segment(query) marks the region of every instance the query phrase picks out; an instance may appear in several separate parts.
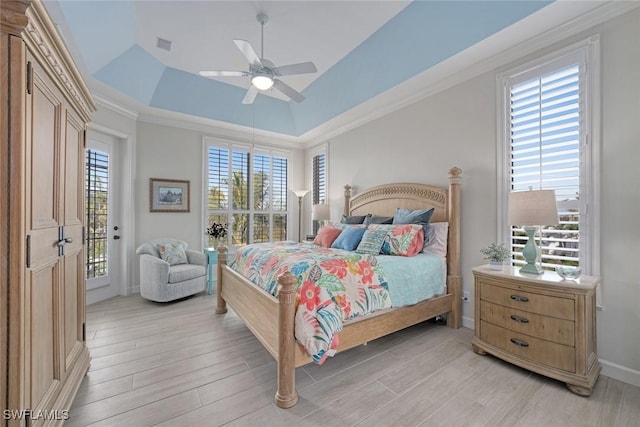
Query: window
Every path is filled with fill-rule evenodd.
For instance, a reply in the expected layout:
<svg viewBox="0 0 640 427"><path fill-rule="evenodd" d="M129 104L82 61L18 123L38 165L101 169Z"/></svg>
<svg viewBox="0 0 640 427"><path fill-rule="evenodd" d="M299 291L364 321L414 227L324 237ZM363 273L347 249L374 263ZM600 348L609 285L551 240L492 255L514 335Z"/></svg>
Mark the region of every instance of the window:
<svg viewBox="0 0 640 427"><path fill-rule="evenodd" d="M498 81L502 94L502 140L499 147L504 159L499 177L499 188L503 228L507 230L505 241L511 245L514 266L525 263L521 253L526 242L524 230L517 226L508 227L506 223L506 198L508 191L520 191L529 189L555 189L560 225L542 227L536 243L540 245L542 268L552 269L559 264L581 266L586 274L597 274L597 211L597 143L597 124L594 109L597 97L596 69L598 38L594 37L586 42L499 76Z"/></svg>
<svg viewBox="0 0 640 427"><path fill-rule="evenodd" d="M322 146L312 157L312 204L328 203L327 196L327 162L326 147ZM316 235L320 227L320 221L314 219L313 224L313 234Z"/></svg>
<svg viewBox="0 0 640 427"><path fill-rule="evenodd" d="M107 249L109 184L109 154L100 151L87 149L85 154L86 164L86 180L85 178L87 228L86 241L87 245L86 256L86 266L87 280L108 275Z"/></svg>
<svg viewBox="0 0 640 427"><path fill-rule="evenodd" d="M230 225L227 243L237 247L250 243L287 239L287 219L288 157L286 153L265 149L252 148L245 146L225 143L211 138L206 138L206 203L207 209L206 216L208 223L217 222Z"/></svg>

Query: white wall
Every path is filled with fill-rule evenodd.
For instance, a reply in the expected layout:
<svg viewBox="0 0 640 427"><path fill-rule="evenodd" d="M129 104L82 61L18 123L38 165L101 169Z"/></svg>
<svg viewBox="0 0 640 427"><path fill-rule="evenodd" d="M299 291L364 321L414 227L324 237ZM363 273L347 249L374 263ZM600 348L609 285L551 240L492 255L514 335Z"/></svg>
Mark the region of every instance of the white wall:
<svg viewBox="0 0 640 427"><path fill-rule="evenodd" d="M330 199L332 219L337 220L342 212L343 185L349 182L354 188L354 193L377 184L402 181L447 185L447 169L454 165L462 168L462 262L464 290L472 292L473 283L471 267L484 263L479 250L497 237L496 210L496 70L482 75L334 138L329 143ZM640 264L637 259L640 249L637 229L640 204L640 172L637 164L640 154L640 11L636 10L599 27L543 50L547 52L597 33L601 33L602 61L602 125L601 270L604 310L598 313L598 351L605 374L640 386ZM463 304L463 315L466 326L473 320L473 304ZM499 67L506 69L532 57Z"/></svg>
<svg viewBox="0 0 640 427"><path fill-rule="evenodd" d="M205 132L161 125L138 120L137 131L137 146L136 161L137 177L135 183L135 213L136 233L135 242L136 246L149 239L161 237L172 237L182 239L188 243L189 248L201 251L204 231L203 220L203 140ZM160 178L184 180L190 181L190 213L150 213L149 208L149 178ZM303 159L304 151L300 149L291 149L290 188L304 188ZM294 194L290 192L289 203L290 209L289 236L297 236L297 200ZM139 286L139 267L136 263L136 271L134 279L135 287ZM208 136L215 132L216 128L212 128ZM302 218L309 216L305 211Z"/></svg>

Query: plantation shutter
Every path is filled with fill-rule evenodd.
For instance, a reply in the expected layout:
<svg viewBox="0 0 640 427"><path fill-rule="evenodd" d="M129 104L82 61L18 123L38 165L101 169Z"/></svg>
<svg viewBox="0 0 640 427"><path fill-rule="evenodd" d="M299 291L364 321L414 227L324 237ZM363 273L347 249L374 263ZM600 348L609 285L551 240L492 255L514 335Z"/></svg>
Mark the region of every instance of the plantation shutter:
<svg viewBox="0 0 640 427"><path fill-rule="evenodd" d="M313 157L312 168L313 172L312 179L312 190L313 204L325 203L327 202L326 195L326 155L324 154L319 154ZM314 219L313 224L313 235L317 234L320 226L320 222Z"/></svg>
<svg viewBox="0 0 640 427"><path fill-rule="evenodd" d="M561 225L541 228L541 258L543 267L551 267L555 264L578 265L580 244L580 188L581 142L584 137L582 127L583 84L580 64L573 64L510 86L511 176L511 191L520 191L530 189L555 189ZM526 241L526 235L522 228L514 226L511 231L511 244L515 264L523 264L522 250Z"/></svg>

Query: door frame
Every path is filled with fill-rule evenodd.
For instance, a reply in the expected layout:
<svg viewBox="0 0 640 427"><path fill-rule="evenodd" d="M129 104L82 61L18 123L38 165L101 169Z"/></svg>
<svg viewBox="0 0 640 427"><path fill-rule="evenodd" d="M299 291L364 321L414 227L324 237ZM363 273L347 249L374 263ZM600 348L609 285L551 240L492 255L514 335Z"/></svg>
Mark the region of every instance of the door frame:
<svg viewBox="0 0 640 427"><path fill-rule="evenodd" d="M125 296L134 293L133 284L133 263L135 259L135 204L133 188L133 183L135 175L135 139L123 132L92 122L87 125L87 140L91 140L94 133L104 134L117 140L118 147L119 177L119 187L114 192L120 196L118 216L119 220L120 246L118 263L120 272L113 279L118 282L117 288L119 295Z"/></svg>

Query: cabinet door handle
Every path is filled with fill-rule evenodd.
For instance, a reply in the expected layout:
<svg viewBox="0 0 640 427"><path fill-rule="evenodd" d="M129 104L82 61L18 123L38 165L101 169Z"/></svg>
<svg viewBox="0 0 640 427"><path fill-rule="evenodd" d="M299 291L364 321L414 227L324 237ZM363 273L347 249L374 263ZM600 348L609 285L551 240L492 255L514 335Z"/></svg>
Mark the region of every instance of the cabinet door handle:
<svg viewBox="0 0 640 427"><path fill-rule="evenodd" d="M518 323L529 323L529 321L527 318L519 317L521 316L511 315L510 318L514 321Z"/></svg>
<svg viewBox="0 0 640 427"><path fill-rule="evenodd" d="M517 295L511 295L510 298L515 301L520 302L527 302L530 300L526 297Z"/></svg>
<svg viewBox="0 0 640 427"><path fill-rule="evenodd" d="M513 338L511 338L510 341L514 344L520 347L528 347L529 345L527 342L519 339Z"/></svg>

